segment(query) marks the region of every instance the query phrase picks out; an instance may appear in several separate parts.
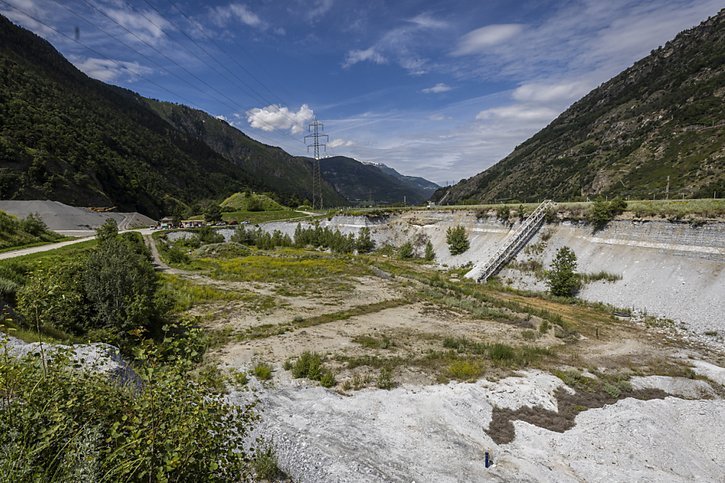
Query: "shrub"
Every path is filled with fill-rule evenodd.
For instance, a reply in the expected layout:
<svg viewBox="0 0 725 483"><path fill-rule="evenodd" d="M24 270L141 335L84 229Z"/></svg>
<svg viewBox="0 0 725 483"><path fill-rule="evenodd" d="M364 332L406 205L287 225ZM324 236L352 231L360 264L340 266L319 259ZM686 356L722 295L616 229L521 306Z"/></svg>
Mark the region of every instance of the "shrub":
<svg viewBox="0 0 725 483"><path fill-rule="evenodd" d="M468 250L470 246L465 229L462 225L456 225L458 226L448 228L446 234L447 241L451 255L457 255L463 253Z"/></svg>
<svg viewBox="0 0 725 483"><path fill-rule="evenodd" d="M98 373L75 370L71 359L58 352L45 370L35 358L15 359L5 356L0 362L0 399L5 402L0 415L0 469L3 481L239 481L249 474L245 440L254 416L249 407L231 406L222 396L209 391L197 382L179 365L155 365L148 362L136 369L143 383L137 386L123 386Z"/></svg>
<svg viewBox="0 0 725 483"><path fill-rule="evenodd" d="M511 215L511 211L508 205L502 205L496 209L496 215L497 219L504 223L508 223L510 219Z"/></svg>
<svg viewBox="0 0 725 483"><path fill-rule="evenodd" d="M448 365L448 372L451 378L462 381L466 381L476 379L482 375L483 371L482 365L474 361L464 360L457 360Z"/></svg>
<svg viewBox="0 0 725 483"><path fill-rule="evenodd" d="M224 236L220 233L208 226L200 227L196 232L196 236L200 243L201 244L210 244L223 243L225 240Z"/></svg>
<svg viewBox="0 0 725 483"><path fill-rule="evenodd" d="M322 365L322 356L313 352L306 351L294 362L288 360L285 364L285 368L291 371L294 378L306 378L315 381L319 381L323 387L331 387L335 385L336 381L333 373Z"/></svg>
<svg viewBox="0 0 725 483"><path fill-rule="evenodd" d="M575 253L569 247L562 247L557 252L547 275L547 284L552 295L561 296L572 296L577 292L580 286L580 280L576 273L577 262Z"/></svg>
<svg viewBox="0 0 725 483"><path fill-rule="evenodd" d="M387 367L383 367L380 371L377 381L377 387L381 389L389 390L395 387L395 383L393 379L391 369Z"/></svg>
<svg viewBox="0 0 725 483"><path fill-rule="evenodd" d="M606 227L609 222L616 216L622 213L627 207L627 202L618 197L608 202L600 199L595 201L593 203L588 216L589 221L593 225L595 230L600 230Z"/></svg>
<svg viewBox="0 0 725 483"><path fill-rule="evenodd" d="M426 242L424 255L424 259L429 262L434 260L436 256L432 243L431 244L430 240Z"/></svg>
<svg viewBox="0 0 725 483"><path fill-rule="evenodd" d="M222 212L221 208L218 204L214 203L209 203L205 208L203 213L204 219L207 223L217 223L222 221Z"/></svg>
<svg viewBox="0 0 725 483"><path fill-rule="evenodd" d="M336 381L334 375L331 371L327 370L329 371L325 371L320 379L320 383L322 387L328 388L333 387L336 383Z"/></svg>
<svg viewBox="0 0 725 483"><path fill-rule="evenodd" d="M34 236L38 237L46 233L48 230L47 226L37 213L30 213L26 218L22 220L21 225L22 229L26 232Z"/></svg>
<svg viewBox="0 0 725 483"><path fill-rule="evenodd" d="M83 283L85 266L85 260L69 260L57 264L45 270L39 270L33 273L29 280L20 289L17 295L18 303L17 307L19 312L25 315L27 320L35 327L50 325L66 332L76 335L81 335L94 326L91 322L91 314Z"/></svg>
<svg viewBox="0 0 725 483"><path fill-rule="evenodd" d="M367 226L360 229L357 237L356 246L358 253L368 253L372 251L375 247L375 243L372 239L370 234L370 230Z"/></svg>
<svg viewBox="0 0 725 483"><path fill-rule="evenodd" d="M152 263L144 256L134 252L133 246L118 237L101 242L89 256L83 271L83 289L93 311L93 327L98 328L111 328L125 335L130 331L142 327L151 331L151 322L156 319L156 307L154 301L154 295L157 288L157 280Z"/></svg>
<svg viewBox="0 0 725 483"><path fill-rule="evenodd" d="M270 364L262 362L258 362L255 366L253 370L254 375L261 381L266 381L271 379L273 370Z"/></svg>
<svg viewBox="0 0 725 483"><path fill-rule="evenodd" d="M266 444L257 448L254 455L252 466L256 477L256 481L274 481L284 476L284 473L279 469L276 455L272 446L268 444Z"/></svg>
<svg viewBox="0 0 725 483"><path fill-rule="evenodd" d="M408 242L407 242L402 245L401 246L398 251L398 255L400 259L408 259L413 258L414 254L414 251L412 243Z"/></svg>

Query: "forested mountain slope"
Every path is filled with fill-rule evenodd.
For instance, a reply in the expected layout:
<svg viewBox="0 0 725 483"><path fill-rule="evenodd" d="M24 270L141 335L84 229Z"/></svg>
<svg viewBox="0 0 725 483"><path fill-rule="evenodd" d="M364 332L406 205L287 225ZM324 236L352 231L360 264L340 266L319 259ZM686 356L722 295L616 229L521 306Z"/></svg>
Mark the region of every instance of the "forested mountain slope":
<svg viewBox="0 0 725 483"><path fill-rule="evenodd" d="M725 10L696 27L680 33L677 37L576 102L548 126L520 145L508 156L487 170L448 189L438 191L434 198L450 204L462 202L511 200L532 201L549 198L557 200L620 195L635 198L663 197L669 180L669 197L712 197L714 193L725 194Z"/></svg>

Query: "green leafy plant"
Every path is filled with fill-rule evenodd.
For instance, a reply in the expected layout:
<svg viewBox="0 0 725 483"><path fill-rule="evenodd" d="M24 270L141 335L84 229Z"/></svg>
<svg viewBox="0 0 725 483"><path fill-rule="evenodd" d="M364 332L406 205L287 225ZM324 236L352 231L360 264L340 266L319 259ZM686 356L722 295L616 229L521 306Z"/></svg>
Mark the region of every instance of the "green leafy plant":
<svg viewBox="0 0 725 483"><path fill-rule="evenodd" d="M576 273L577 261L575 253L569 247L562 247L557 252L553 261L550 269L547 274L547 278L546 282L552 295L572 297L580 287L580 280Z"/></svg>
<svg viewBox="0 0 725 483"><path fill-rule="evenodd" d="M400 246L398 250L398 257L401 259L408 259L413 258L414 254L414 251L413 246L411 242L407 242Z"/></svg>
<svg viewBox="0 0 725 483"><path fill-rule="evenodd" d="M429 239L426 243L425 248L424 255L424 259L429 262L434 260L436 256L432 243L431 243Z"/></svg>
<svg viewBox="0 0 725 483"><path fill-rule="evenodd" d="M264 362L260 362L255 365L253 369L253 373L259 380L264 381L270 380L272 377L273 370L272 366Z"/></svg>
<svg viewBox="0 0 725 483"><path fill-rule="evenodd" d="M469 249L470 245L465 228L461 225L456 225L458 226L448 228L446 232L446 238L451 255L456 255L464 253Z"/></svg>

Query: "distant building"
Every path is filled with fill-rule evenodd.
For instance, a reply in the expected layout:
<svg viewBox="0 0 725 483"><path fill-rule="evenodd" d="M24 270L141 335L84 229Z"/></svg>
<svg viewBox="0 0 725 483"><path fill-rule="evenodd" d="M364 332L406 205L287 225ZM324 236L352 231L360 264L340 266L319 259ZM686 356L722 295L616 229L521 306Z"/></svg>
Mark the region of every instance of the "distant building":
<svg viewBox="0 0 725 483"><path fill-rule="evenodd" d="M173 221L174 221L172 217L166 216L159 221L160 228L163 229L168 229L173 228L174 224Z"/></svg>
<svg viewBox="0 0 725 483"><path fill-rule="evenodd" d="M205 226L205 222L202 220L182 220L180 224L182 228L197 228Z"/></svg>

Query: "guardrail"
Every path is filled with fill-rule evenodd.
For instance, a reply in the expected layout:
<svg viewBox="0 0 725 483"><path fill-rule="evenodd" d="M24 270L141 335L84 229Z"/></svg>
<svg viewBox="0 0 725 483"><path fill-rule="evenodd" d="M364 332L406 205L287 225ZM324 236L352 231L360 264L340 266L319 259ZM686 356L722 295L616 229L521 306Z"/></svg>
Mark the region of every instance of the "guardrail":
<svg viewBox="0 0 725 483"><path fill-rule="evenodd" d="M553 207L554 203L550 200L544 200L524 221L514 232L509 234L504 240L502 245L485 263L474 266L465 276L465 277L474 279L479 282L484 282L491 276L500 270L502 266L517 254L534 234L538 231L546 215L548 208Z"/></svg>

